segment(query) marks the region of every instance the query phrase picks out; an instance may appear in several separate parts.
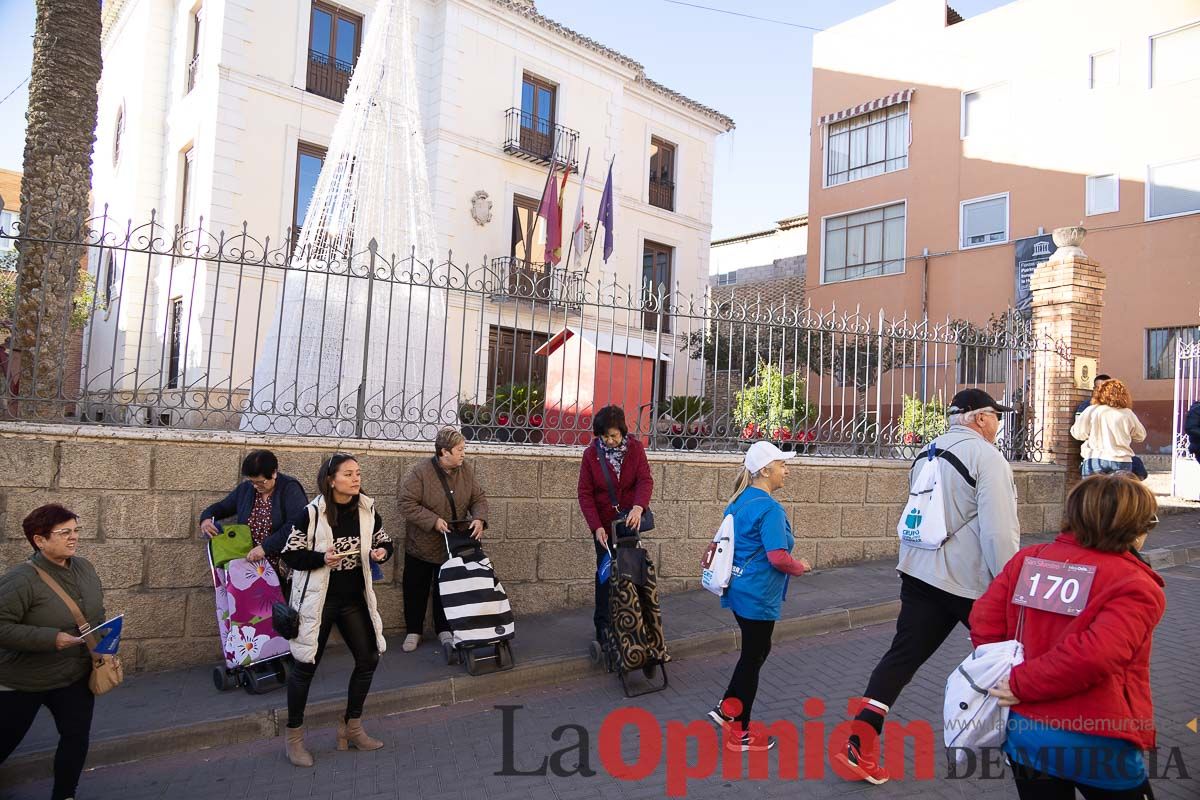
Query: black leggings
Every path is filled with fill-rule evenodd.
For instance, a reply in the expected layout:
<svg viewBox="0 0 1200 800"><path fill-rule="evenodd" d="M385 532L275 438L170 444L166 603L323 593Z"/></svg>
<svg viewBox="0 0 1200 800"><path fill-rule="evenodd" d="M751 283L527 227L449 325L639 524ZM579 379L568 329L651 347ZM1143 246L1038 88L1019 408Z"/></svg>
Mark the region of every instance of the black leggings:
<svg viewBox="0 0 1200 800"><path fill-rule="evenodd" d="M1122 790L1104 789L1088 786L1045 774L1027 766L1013 763L1012 766L1014 779L1020 800L1075 800L1077 789L1086 800L1154 800L1154 795L1148 780L1138 787Z"/></svg>
<svg viewBox="0 0 1200 800"><path fill-rule="evenodd" d="M742 641L740 656L723 699L735 698L742 703L741 713L736 717L743 731L748 731L752 708L758 689L760 671L771 650L773 630L775 626L775 620L754 620L743 618L735 613L735 618L740 628Z"/></svg>
<svg viewBox="0 0 1200 800"><path fill-rule="evenodd" d="M14 751L28 731L41 707L46 706L52 715L60 737L54 759L54 782L51 800L63 800L73 797L87 756L95 698L88 686L88 676L65 687L40 692L6 691L0 692L0 719L5 720L0 726L0 764Z"/></svg>
<svg viewBox="0 0 1200 800"><path fill-rule="evenodd" d="M366 604L365 596L361 592L340 596L328 595L322 611L315 662L311 664L295 661L287 686L288 714L288 728L302 727L311 683L324 652L330 632L335 624L353 656L355 664L350 677L345 720L360 718L379 659L374 629Z"/></svg>
<svg viewBox="0 0 1200 800"><path fill-rule="evenodd" d="M951 594L901 572L901 606L896 625L896 632L889 649L872 672L866 691L866 697L889 706L893 705L903 689L912 679L916 672L938 649L959 623L967 627L973 600ZM881 716L866 711L859 717L881 731Z"/></svg>
<svg viewBox="0 0 1200 800"><path fill-rule="evenodd" d="M449 631L449 628L435 578L441 566L417 558L406 552L404 558L404 568L402 583L406 634L423 635L426 610L432 590L433 621L436 634Z"/></svg>

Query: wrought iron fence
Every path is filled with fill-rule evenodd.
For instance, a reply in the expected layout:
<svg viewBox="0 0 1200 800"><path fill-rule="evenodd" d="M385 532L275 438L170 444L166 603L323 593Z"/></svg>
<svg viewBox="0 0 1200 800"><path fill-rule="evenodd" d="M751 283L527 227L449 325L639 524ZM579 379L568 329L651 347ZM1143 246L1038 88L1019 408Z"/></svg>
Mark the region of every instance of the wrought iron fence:
<svg viewBox="0 0 1200 800"><path fill-rule="evenodd" d="M14 327L12 296L21 293L19 272L0 273L6 381L0 381L0 418L52 419L112 425L429 441L441 424L458 424L472 442L575 445L590 442L592 413L611 402L624 407L630 428L653 448L733 452L763 438L806 454L910 458L946 427L945 407L958 388L979 385L1018 410L1006 418L999 445L1012 460L1041 460L1051 360L1070 357L1062 344L1036 335L1025 317L1009 310L984 323L898 319L855 311L820 311L790 299L768 304L750 289L721 297L660 286L630 286L506 258L471 265L390 252L374 240L356 233L338 260L316 262L293 250L292 241L255 240L246 229L234 233L164 226L159 219L116 227L104 216L27 235L16 229L0 231L0 244L13 240L23 258L50 248L54 265L85 265L63 297L43 292ZM81 331L60 347L77 349L76 368L69 353L43 353L48 327L73 324Z"/></svg>

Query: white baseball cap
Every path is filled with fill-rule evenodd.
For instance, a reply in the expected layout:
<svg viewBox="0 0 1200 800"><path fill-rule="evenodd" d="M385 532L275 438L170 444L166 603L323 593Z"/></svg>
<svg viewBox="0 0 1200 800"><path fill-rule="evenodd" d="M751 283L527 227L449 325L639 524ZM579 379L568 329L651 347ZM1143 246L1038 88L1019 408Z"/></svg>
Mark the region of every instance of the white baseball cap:
<svg viewBox="0 0 1200 800"><path fill-rule="evenodd" d="M765 441L758 441L751 446L744 457L744 466L752 475L775 461L793 459L797 454L793 452L784 452L771 442Z"/></svg>

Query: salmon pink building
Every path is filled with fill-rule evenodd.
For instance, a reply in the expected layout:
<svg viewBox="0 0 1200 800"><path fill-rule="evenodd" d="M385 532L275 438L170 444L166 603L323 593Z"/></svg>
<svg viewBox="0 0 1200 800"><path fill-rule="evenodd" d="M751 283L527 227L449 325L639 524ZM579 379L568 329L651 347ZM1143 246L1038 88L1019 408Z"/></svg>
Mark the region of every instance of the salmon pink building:
<svg viewBox="0 0 1200 800"><path fill-rule="evenodd" d="M1150 454L1164 451L1170 438L1175 342L1200 338L1200 43L1200 5L1192 0L1128 3L1121 0L1019 0L965 20L942 0L899 0L814 36L807 293L815 307L847 307L934 320L964 319L981 325L1011 305L1028 305L1028 275L1055 249L1048 234L1057 227L1082 224L1089 231L1082 248L1102 265L1107 276L1099 369L1127 381L1149 436L1139 449Z"/></svg>

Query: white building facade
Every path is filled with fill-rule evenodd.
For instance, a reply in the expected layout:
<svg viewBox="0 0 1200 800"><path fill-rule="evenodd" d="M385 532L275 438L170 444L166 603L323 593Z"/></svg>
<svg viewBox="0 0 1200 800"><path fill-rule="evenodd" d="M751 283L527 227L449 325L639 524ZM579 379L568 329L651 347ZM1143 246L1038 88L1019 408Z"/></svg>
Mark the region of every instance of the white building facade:
<svg viewBox="0 0 1200 800"><path fill-rule="evenodd" d="M586 215L593 225L608 164L613 157L615 250L606 264L596 252L587 279L614 282L636 295L646 280L699 297L708 283L715 141L733 120L648 79L639 63L540 15L531 0L411 0L418 81L439 247L459 265L489 263L500 272L545 275L544 232L535 220L552 153L573 168L563 206L568 219L575 205L584 157L591 149L584 195ZM159 237L196 236L186 247L210 252L244 234L247 253L276 249L303 219L366 30L373 22L374 0L271 0L111 0L104 7L103 58L93 190L95 209L117 240L127 238L126 220L138 225L157 215ZM245 392L255 357L255 337L236 336L271 318L279 292L278 271L235 271L211 259L139 258L124 250L98 251L94 260L108 311L92 324L88 381L93 389L100 367L108 372L104 388L132 390L158 371L171 391L224 382L234 396ZM551 304L507 304L493 297L471 313L451 294L447 362L465 364L461 395L478 401L500 384L520 379L521 364L502 365L508 350L531 352L566 323ZM614 323L644 333L643 314L625 315ZM692 378L669 377L673 394L695 389ZM586 269L573 257L558 266L568 274ZM658 342L665 354L679 349L670 341Z"/></svg>

